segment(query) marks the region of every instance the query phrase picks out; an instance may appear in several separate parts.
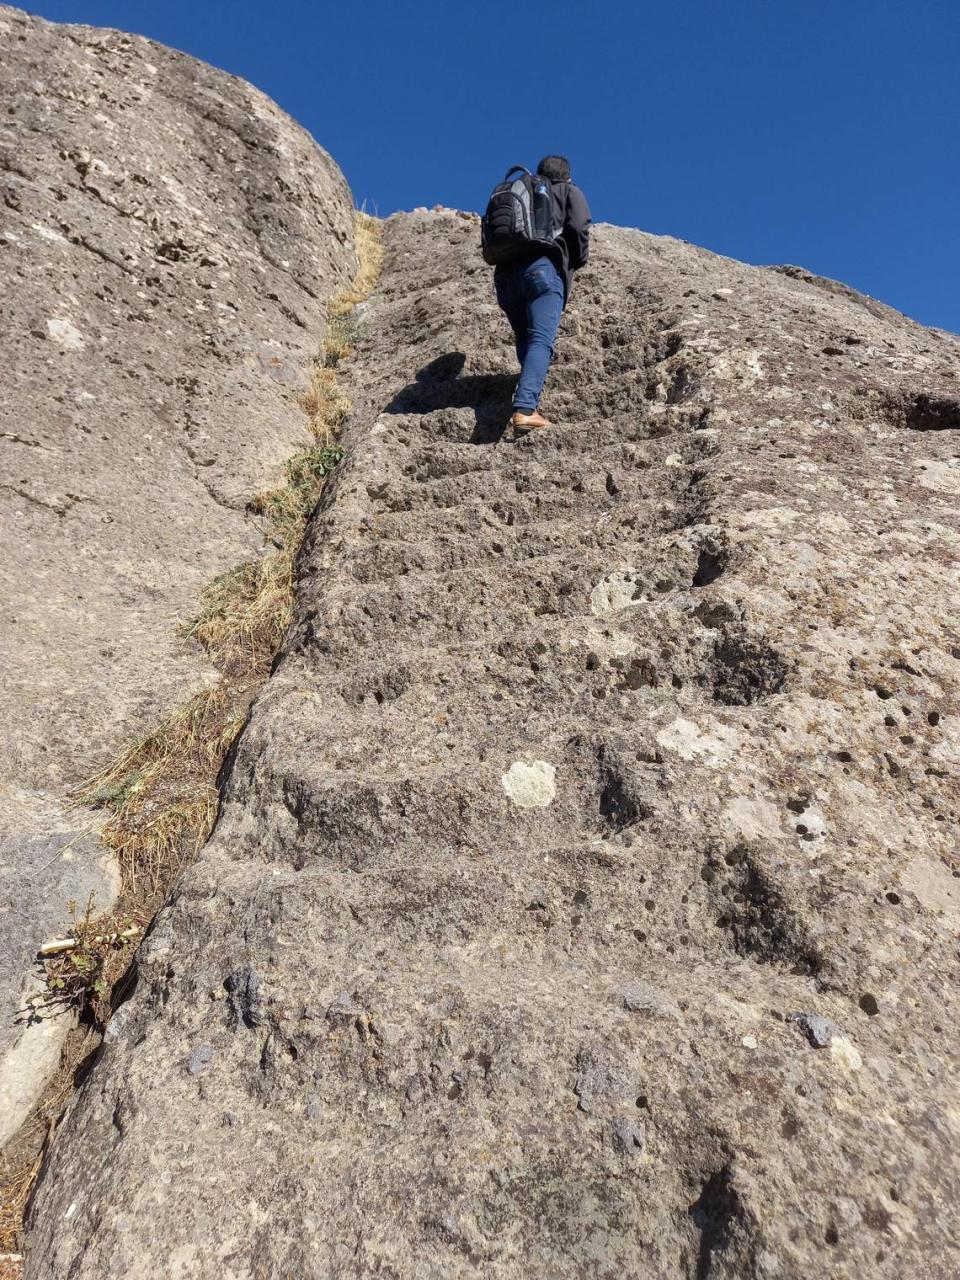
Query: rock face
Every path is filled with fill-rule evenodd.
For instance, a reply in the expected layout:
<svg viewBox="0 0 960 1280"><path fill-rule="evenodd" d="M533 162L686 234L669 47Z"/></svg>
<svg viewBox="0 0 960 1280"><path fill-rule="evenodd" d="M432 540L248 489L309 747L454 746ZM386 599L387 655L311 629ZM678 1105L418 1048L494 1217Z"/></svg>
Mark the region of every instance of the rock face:
<svg viewBox="0 0 960 1280"><path fill-rule="evenodd" d="M57 1070L63 1039L72 1022L60 1006L50 1004L41 966L34 964L38 947L46 940L62 936L70 921L66 904L76 903L81 917L90 898L101 911L112 906L120 890L120 877L112 851L104 847L95 829L53 798L9 787L3 793L5 818L10 834L0 833L0 884L4 898L0 904L0 1107L0 1146L4 1145L27 1119L48 1080Z"/></svg>
<svg viewBox="0 0 960 1280"><path fill-rule="evenodd" d="M4 373L0 390L0 654L0 953L5 959L0 1012L0 1053L19 1032L9 1024L22 970L47 930L65 925L67 899L92 887L101 906L109 902L111 877L98 872L96 839L78 839L77 816L52 812L65 792L198 684L204 671L196 646L177 639L176 624L195 611L200 588L218 573L259 552L264 538L244 512L245 501L309 435L296 396L321 341L325 299L352 274L351 198L340 171L307 134L250 85L143 39L91 28L56 26L0 4L0 336ZM72 850L70 866L48 847L54 834Z"/></svg>
<svg viewBox="0 0 960 1280"><path fill-rule="evenodd" d="M245 501L307 436L295 393L319 347L325 298L352 274L351 201L343 177L307 134L250 85L146 40L96 28L56 26L0 5L0 161L3 360L0 515L4 548L0 648L14 660L0 695L2 771L24 785L57 788L78 780L96 757L196 681L197 653L176 641L175 624L195 607L198 591L211 577L259 549L263 539L244 515Z"/></svg>
<svg viewBox="0 0 960 1280"><path fill-rule="evenodd" d="M676 241L600 226L591 265L577 278L544 408L562 425L514 444L497 438L512 387L513 355L478 254L476 220L444 211L391 218L382 286L365 309L345 460L317 512L300 566L298 619L238 747L217 832L142 946L138 982L56 1141L33 1205L27 1276L47 1280L131 1276L656 1277L955 1276L960 1264L953 1209L959 1194L956 976L960 634L950 609L958 544L960 343L828 282L739 264Z"/></svg>

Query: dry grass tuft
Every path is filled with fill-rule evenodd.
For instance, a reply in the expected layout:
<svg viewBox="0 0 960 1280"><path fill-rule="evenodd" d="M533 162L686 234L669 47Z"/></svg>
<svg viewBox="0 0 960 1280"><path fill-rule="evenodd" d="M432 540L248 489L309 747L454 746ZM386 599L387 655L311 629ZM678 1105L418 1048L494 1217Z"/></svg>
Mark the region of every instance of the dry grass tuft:
<svg viewBox="0 0 960 1280"><path fill-rule="evenodd" d="M301 451L286 463L286 483L254 496L249 509L264 517L277 550L255 561L242 563L213 581L201 596L201 613L185 627L183 633L198 640L221 672L235 678L265 678L292 616L294 589L294 564L308 520L323 487L324 480L343 455L339 445L316 445Z"/></svg>
<svg viewBox="0 0 960 1280"><path fill-rule="evenodd" d="M75 1008L97 1025L104 1026L109 1019L111 994L115 984L124 971L128 945L136 945L147 917L120 914L96 915L94 897L92 893L81 916L75 902L67 904L72 924L67 938L46 943L42 953L46 960L47 986L45 992L29 1000L34 1016L49 1016L66 1007Z"/></svg>
<svg viewBox="0 0 960 1280"><path fill-rule="evenodd" d="M125 894L144 909L156 905L185 864L199 851L211 831L218 805L217 775L224 757L244 721L253 690L245 698L240 689L222 680L199 692L93 778L75 796L81 803L109 811L101 836L118 857Z"/></svg>
<svg viewBox="0 0 960 1280"><path fill-rule="evenodd" d="M333 368L342 360L350 356L353 352L357 335L356 324L350 312L345 314L331 317L328 324L323 347L323 365L327 368Z"/></svg>
<svg viewBox="0 0 960 1280"><path fill-rule="evenodd" d="M0 1158L0 1280L19 1280L22 1271L18 1249L24 1215L31 1191L42 1164L48 1139L54 1128L58 1117L69 1099L71 1090L68 1083L55 1094L50 1103L50 1112L35 1113L27 1123L34 1132L26 1136L33 1137L30 1154L23 1160L18 1159L15 1151Z"/></svg>
<svg viewBox="0 0 960 1280"><path fill-rule="evenodd" d="M265 521L265 532L277 550L257 560L241 564L213 581L202 594L200 614L183 629L206 650L221 676L122 753L77 792L77 801L107 812L101 837L118 855L123 887L112 916L94 919L90 903L81 917L73 907L69 936L76 945L47 961L50 1002L71 1004L101 1031L110 1016L112 1000L125 982L136 942L183 868L196 856L212 831L219 805L218 778L225 756L245 721L252 700L267 677L293 611L294 563L308 520L330 471L343 454L336 440L351 407L336 379L336 364L351 354L356 336L349 312L371 292L382 267L383 253L379 222L361 211L354 222L358 269L352 285L329 301L327 339L302 402L315 442L288 460L282 483L252 498L248 508ZM50 1136L73 1090L75 1069L92 1047L89 1028L79 1028L63 1053L60 1072L30 1119L0 1160L0 1280L21 1275L16 1253L21 1242L23 1214Z"/></svg>
<svg viewBox="0 0 960 1280"><path fill-rule="evenodd" d="M354 239L358 264L357 271L351 286L334 296L328 305L328 316L332 318L344 315L369 296L381 272L384 253L380 221L362 211L355 214Z"/></svg>
<svg viewBox="0 0 960 1280"><path fill-rule="evenodd" d="M303 406L308 415L310 429L318 445L329 447L337 437L351 407L350 401L336 383L336 367L324 364L315 366L309 387L302 400Z"/></svg>

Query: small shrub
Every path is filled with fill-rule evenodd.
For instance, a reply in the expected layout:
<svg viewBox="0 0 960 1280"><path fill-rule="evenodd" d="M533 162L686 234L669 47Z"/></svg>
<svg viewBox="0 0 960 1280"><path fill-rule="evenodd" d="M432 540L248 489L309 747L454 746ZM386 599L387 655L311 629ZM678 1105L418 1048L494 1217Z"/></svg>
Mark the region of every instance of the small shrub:
<svg viewBox="0 0 960 1280"><path fill-rule="evenodd" d="M91 893L83 915L79 915L75 901L68 904L71 925L68 937L48 944L52 953L45 955L46 947L41 951L46 969L46 990L31 1001L33 1017L41 1017L63 1007L75 1008L81 1017L89 1016L101 1027L108 1020L110 996L114 983L126 967L128 958L126 953L140 936L143 920L130 915L94 918L94 898Z"/></svg>

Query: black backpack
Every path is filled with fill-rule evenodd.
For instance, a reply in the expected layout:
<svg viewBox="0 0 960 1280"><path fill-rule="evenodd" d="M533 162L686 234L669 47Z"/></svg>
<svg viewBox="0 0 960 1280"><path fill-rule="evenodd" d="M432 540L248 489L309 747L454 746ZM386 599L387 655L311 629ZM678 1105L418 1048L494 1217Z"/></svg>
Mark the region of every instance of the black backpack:
<svg viewBox="0 0 960 1280"><path fill-rule="evenodd" d="M503 182L494 187L481 222L481 244L484 260L491 265L508 264L530 256L530 249L538 247L545 250L553 247L562 229L554 226L550 184L548 179L532 173L521 164L508 169Z"/></svg>

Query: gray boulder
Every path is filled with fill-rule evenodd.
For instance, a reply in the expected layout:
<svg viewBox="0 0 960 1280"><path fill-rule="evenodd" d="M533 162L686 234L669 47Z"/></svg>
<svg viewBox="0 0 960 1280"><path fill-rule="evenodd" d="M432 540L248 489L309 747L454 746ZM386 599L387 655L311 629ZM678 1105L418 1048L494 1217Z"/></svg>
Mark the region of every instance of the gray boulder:
<svg viewBox="0 0 960 1280"><path fill-rule="evenodd" d="M254 87L172 50L119 32L55 25L0 4L0 543L0 957L0 1097L4 1103L0 1139L20 1114L21 1065L3 1066L6 1049L25 1052L18 1015L24 967L45 936L67 926L67 901L92 891L101 910L112 902L116 880L88 818L62 812L65 794L210 675L196 646L177 637L177 624L195 613L201 588L217 574L263 550L263 535L244 510L248 496L272 481L286 457L310 438L298 398L321 342L325 301L353 272L351 197L339 169L308 135ZM56 1063L57 1035L46 1024L42 1059ZM44 839L69 846L69 858L47 849Z"/></svg>
<svg viewBox="0 0 960 1280"><path fill-rule="evenodd" d="M922 901L902 886L920 849L930 864L950 858L958 793L960 639L946 604L957 569L960 341L816 280L745 266L671 239L601 225L568 309L544 406L558 427L515 444L500 438L516 366L470 216L441 211L390 218L385 275L364 313L344 462L314 520L300 567L298 612L283 655L241 739L214 838L164 909L140 955L139 982L55 1142L32 1208L27 1274L30 1280L133 1275L748 1277L956 1275L960 1258L951 1216L960 1188L954 1100L958 1064L955 929L947 895ZM814 1053L785 1013L810 1007L845 1031ZM610 993L653 991L667 1016L644 1016Z"/></svg>

